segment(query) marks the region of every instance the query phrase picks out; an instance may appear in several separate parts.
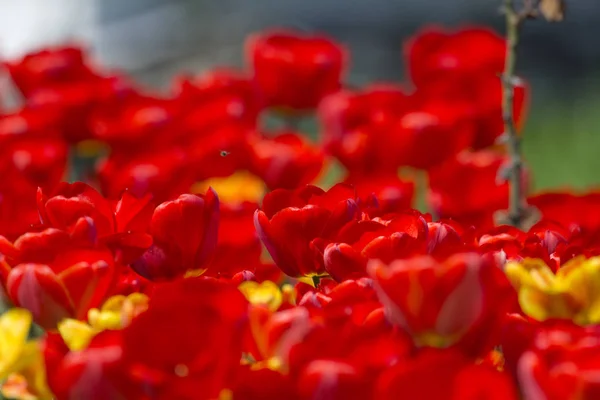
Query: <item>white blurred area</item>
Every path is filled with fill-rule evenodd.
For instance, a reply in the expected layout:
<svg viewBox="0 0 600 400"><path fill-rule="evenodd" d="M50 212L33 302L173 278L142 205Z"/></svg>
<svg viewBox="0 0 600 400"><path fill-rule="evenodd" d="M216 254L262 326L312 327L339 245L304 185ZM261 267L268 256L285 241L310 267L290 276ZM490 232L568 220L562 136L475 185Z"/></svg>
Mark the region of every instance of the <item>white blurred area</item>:
<svg viewBox="0 0 600 400"><path fill-rule="evenodd" d="M194 0L0 0L0 59L13 59L44 47L69 43L76 43L85 46L102 66L127 71L143 82L159 86L167 85L173 75L180 71L197 72L216 64L238 64L241 60L241 47L244 25L235 22L237 18L243 17L243 13L227 12L227 0L219 0L214 3ZM223 11L222 16L218 19L214 14Z"/></svg>
<svg viewBox="0 0 600 400"><path fill-rule="evenodd" d="M46 45L59 44L76 38L90 40L97 34L96 13L97 0L0 0L0 56L4 59L18 57L29 51L34 50Z"/></svg>
<svg viewBox="0 0 600 400"><path fill-rule="evenodd" d="M498 11L501 0L0 0L0 59L11 59L42 47L72 41L86 45L101 65L128 71L139 81L164 88L176 73L197 73L216 65L240 66L243 62L243 41L248 33L274 26L290 26L310 31L318 30L327 32L346 44L353 54L350 81L354 85L376 80L400 80L403 76L403 62L401 56L401 42L425 24L436 23L452 26L470 21L502 27L503 20ZM574 0L569 5L568 20L562 24L532 23L527 29L523 44L531 54L521 64L524 70L541 71L563 81L566 70L576 77L596 68L600 60L600 47L593 38L600 34L600 26L597 19L600 14L600 0Z"/></svg>

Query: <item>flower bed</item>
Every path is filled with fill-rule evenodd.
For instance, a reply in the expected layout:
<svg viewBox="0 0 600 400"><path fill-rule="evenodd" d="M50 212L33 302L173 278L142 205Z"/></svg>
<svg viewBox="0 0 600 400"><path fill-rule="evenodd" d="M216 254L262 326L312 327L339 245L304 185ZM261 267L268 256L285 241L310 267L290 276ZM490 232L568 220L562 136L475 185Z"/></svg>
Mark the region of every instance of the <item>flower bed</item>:
<svg viewBox="0 0 600 400"><path fill-rule="evenodd" d="M600 350L600 193L529 193L530 171L515 165L515 152L505 150L507 123L515 141L527 112L530 88L524 79L506 79L506 40L484 27L465 27L455 30L427 27L405 42L404 55L411 78L404 83L381 82L352 89L343 80L351 58L344 46L325 36L288 31L264 31L247 39L245 70L218 68L193 78L178 78L171 93L162 97L138 87L120 74L103 72L82 49L69 47L46 49L5 64L24 101L23 109L0 116L0 281L11 308L0 317L0 377L3 396L21 399L508 399L593 399L600 390L596 352ZM298 130L298 121L314 113L320 122L317 142ZM266 114L282 119L283 129L271 133L260 123ZM415 192L426 190L428 212L413 209ZM328 186L333 169L343 177ZM61 182L69 173L80 181ZM514 192L522 204L514 211Z"/></svg>

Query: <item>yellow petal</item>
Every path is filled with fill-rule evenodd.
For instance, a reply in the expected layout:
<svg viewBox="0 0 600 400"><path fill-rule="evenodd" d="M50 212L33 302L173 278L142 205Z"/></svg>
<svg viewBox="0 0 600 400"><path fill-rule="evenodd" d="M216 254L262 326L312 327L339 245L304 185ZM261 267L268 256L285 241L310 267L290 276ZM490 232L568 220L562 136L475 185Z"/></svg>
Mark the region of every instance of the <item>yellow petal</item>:
<svg viewBox="0 0 600 400"><path fill-rule="evenodd" d="M108 330L118 330L128 326L132 319L148 308L149 297L141 293L134 293L127 296L119 295L111 297L103 304L100 310L95 308L88 311L88 323L97 331Z"/></svg>
<svg viewBox="0 0 600 400"><path fill-rule="evenodd" d="M39 400L50 400L54 398L48 387L46 377L44 358L41 345L39 341L34 341L32 342L28 342L25 351L25 353L31 360L28 365L21 370L22 375L28 383L28 391L35 396Z"/></svg>
<svg viewBox="0 0 600 400"><path fill-rule="evenodd" d="M282 295L282 302L284 302L295 306L296 304L296 293L293 286L291 284L287 283L282 285L281 289Z"/></svg>
<svg viewBox="0 0 600 400"><path fill-rule="evenodd" d="M88 312L87 316L88 322L92 327L96 327L99 325L99 321L101 313L100 309L95 308L91 308Z"/></svg>
<svg viewBox="0 0 600 400"><path fill-rule="evenodd" d="M517 291L524 285L550 288L554 286L556 278L552 271L550 269L542 260L536 259L526 259L521 262L511 262L506 265L505 272L511 283Z"/></svg>
<svg viewBox="0 0 600 400"><path fill-rule="evenodd" d="M273 281L265 281L259 284L259 283L252 281L245 281L240 284L238 288L252 305L265 305L272 311L276 311L281 306L283 297L279 288Z"/></svg>
<svg viewBox="0 0 600 400"><path fill-rule="evenodd" d="M121 329L129 325L132 319L148 309L149 299L145 294L139 293L133 293L128 296L122 306L121 313Z"/></svg>
<svg viewBox="0 0 600 400"><path fill-rule="evenodd" d="M551 293L545 292L534 286L522 287L518 294L519 303L524 313L533 318L539 321L543 321L550 318L565 319L570 319L573 315L573 310L570 306L564 293Z"/></svg>
<svg viewBox="0 0 600 400"><path fill-rule="evenodd" d="M597 257L582 262L578 264L567 273L562 275L563 279L561 281L565 291L569 293L569 298L576 309L574 320L577 324L584 325L600 322L600 261Z"/></svg>
<svg viewBox="0 0 600 400"><path fill-rule="evenodd" d="M94 313L92 318L89 319L91 327L96 331L111 330L119 330L123 328L123 323L122 316L120 312L108 311L100 311L98 314Z"/></svg>
<svg viewBox="0 0 600 400"><path fill-rule="evenodd" d="M97 331L89 325L81 321L73 319L63 319L58 325L58 330L65 343L71 351L78 351L86 348Z"/></svg>
<svg viewBox="0 0 600 400"><path fill-rule="evenodd" d="M582 264L587 262L586 257L581 255L576 257L575 257L560 267L560 269L556 272L557 277L561 278L568 275L573 271L577 270ZM591 260L593 259L588 259Z"/></svg>
<svg viewBox="0 0 600 400"><path fill-rule="evenodd" d="M184 278L191 278L198 277L205 273L206 272L206 268L202 268L204 269L195 269L186 271Z"/></svg>
<svg viewBox="0 0 600 400"><path fill-rule="evenodd" d="M104 303L101 308L101 311L110 311L119 312L122 308L127 298L126 296L122 295L116 295L107 299Z"/></svg>
<svg viewBox="0 0 600 400"><path fill-rule="evenodd" d="M21 361L22 355L29 333L32 321L32 314L27 310L19 308L13 308L4 313L0 318L0 380L6 379L10 373L15 371L19 366L15 365Z"/></svg>
<svg viewBox="0 0 600 400"><path fill-rule="evenodd" d="M278 357L270 357L269 359L256 362L251 365L251 369L254 370L269 369L273 371L281 371L283 366L282 360Z"/></svg>
<svg viewBox="0 0 600 400"><path fill-rule="evenodd" d="M150 298L146 295L142 293L133 293L127 296L127 301L131 303L136 307L147 308L148 303Z"/></svg>
<svg viewBox="0 0 600 400"><path fill-rule="evenodd" d="M239 203L248 202L259 203L263 196L266 188L264 182L256 176L246 171L239 171L227 177L216 177L194 184L191 189L191 193L199 193L204 194L210 186L218 193L220 201L224 203Z"/></svg>

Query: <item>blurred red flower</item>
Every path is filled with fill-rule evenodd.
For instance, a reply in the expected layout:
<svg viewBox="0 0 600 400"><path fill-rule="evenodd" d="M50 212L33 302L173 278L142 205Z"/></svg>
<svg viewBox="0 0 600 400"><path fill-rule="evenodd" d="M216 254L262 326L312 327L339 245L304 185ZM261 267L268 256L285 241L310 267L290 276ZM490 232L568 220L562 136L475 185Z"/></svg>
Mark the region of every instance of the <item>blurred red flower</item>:
<svg viewBox="0 0 600 400"><path fill-rule="evenodd" d="M332 40L324 36L313 36L289 30L264 32L250 36L246 41L247 62L252 68L254 80L258 85L267 105L278 108L302 111L315 108L323 97L335 91L340 88L342 76L347 59L344 48Z"/></svg>
<svg viewBox="0 0 600 400"><path fill-rule="evenodd" d="M25 55L21 60L5 63L13 81L22 93L27 97L35 90L45 86L69 82L87 80L95 76L95 74L89 66L89 62L82 48L73 46L64 46L66 47L47 48Z"/></svg>
<svg viewBox="0 0 600 400"><path fill-rule="evenodd" d="M321 150L299 134L288 132L278 134L273 138L261 137L251 143L252 155L250 171L263 179L269 189L294 189L304 185L312 183L322 170L324 162L324 156Z"/></svg>
<svg viewBox="0 0 600 400"><path fill-rule="evenodd" d="M501 178L501 170L508 162L508 158L501 154L488 150L475 152L462 152L452 159L429 171L429 188L428 201L437 216L444 218L453 218L466 223L476 225L481 229L491 228L493 224L493 215L495 211L507 209L509 192L508 183ZM526 176L523 182L527 190L527 181Z"/></svg>
<svg viewBox="0 0 600 400"><path fill-rule="evenodd" d="M392 132L392 128L400 116L410 109L410 102L402 87L396 85L380 83L369 86L359 92L343 90L326 97L319 106L318 113L322 126L325 149L335 157L346 167L350 176L367 177L378 174L395 174L402 161L397 158L395 143Z"/></svg>
<svg viewBox="0 0 600 400"><path fill-rule="evenodd" d="M441 350L425 349L414 358L408 359L383 372L378 380L374 398L378 399L387 400L402 398L411 399L446 399L450 400L501 399L515 400L519 398L516 387L509 376L488 366L475 364L470 360L454 350Z"/></svg>
<svg viewBox="0 0 600 400"><path fill-rule="evenodd" d="M465 27L454 32L448 32L442 29L429 27L422 30L406 43L405 55L412 80L417 89L415 96L420 102L436 100L446 103L449 107L459 104L469 112L476 128L473 136L472 147L478 149L492 146L497 138L504 132L502 113L502 84L498 75L503 71L506 48L505 39L487 28L473 27ZM525 116L529 94L529 87L522 79L515 82L515 94L513 114L518 127L522 124Z"/></svg>

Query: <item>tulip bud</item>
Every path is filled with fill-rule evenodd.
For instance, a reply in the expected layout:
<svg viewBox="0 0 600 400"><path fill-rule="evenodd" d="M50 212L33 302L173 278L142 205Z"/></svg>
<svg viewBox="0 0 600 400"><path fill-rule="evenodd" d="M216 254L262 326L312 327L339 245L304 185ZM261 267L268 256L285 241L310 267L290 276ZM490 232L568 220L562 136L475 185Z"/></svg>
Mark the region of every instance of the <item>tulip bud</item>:
<svg viewBox="0 0 600 400"><path fill-rule="evenodd" d="M153 215L150 229L154 243L144 254L141 258L132 264L132 268L145 278L152 280L172 279L189 274L200 274L205 271L216 248L219 217L219 200L214 190L209 189L205 195L184 194L175 200L164 202L156 208Z"/></svg>

